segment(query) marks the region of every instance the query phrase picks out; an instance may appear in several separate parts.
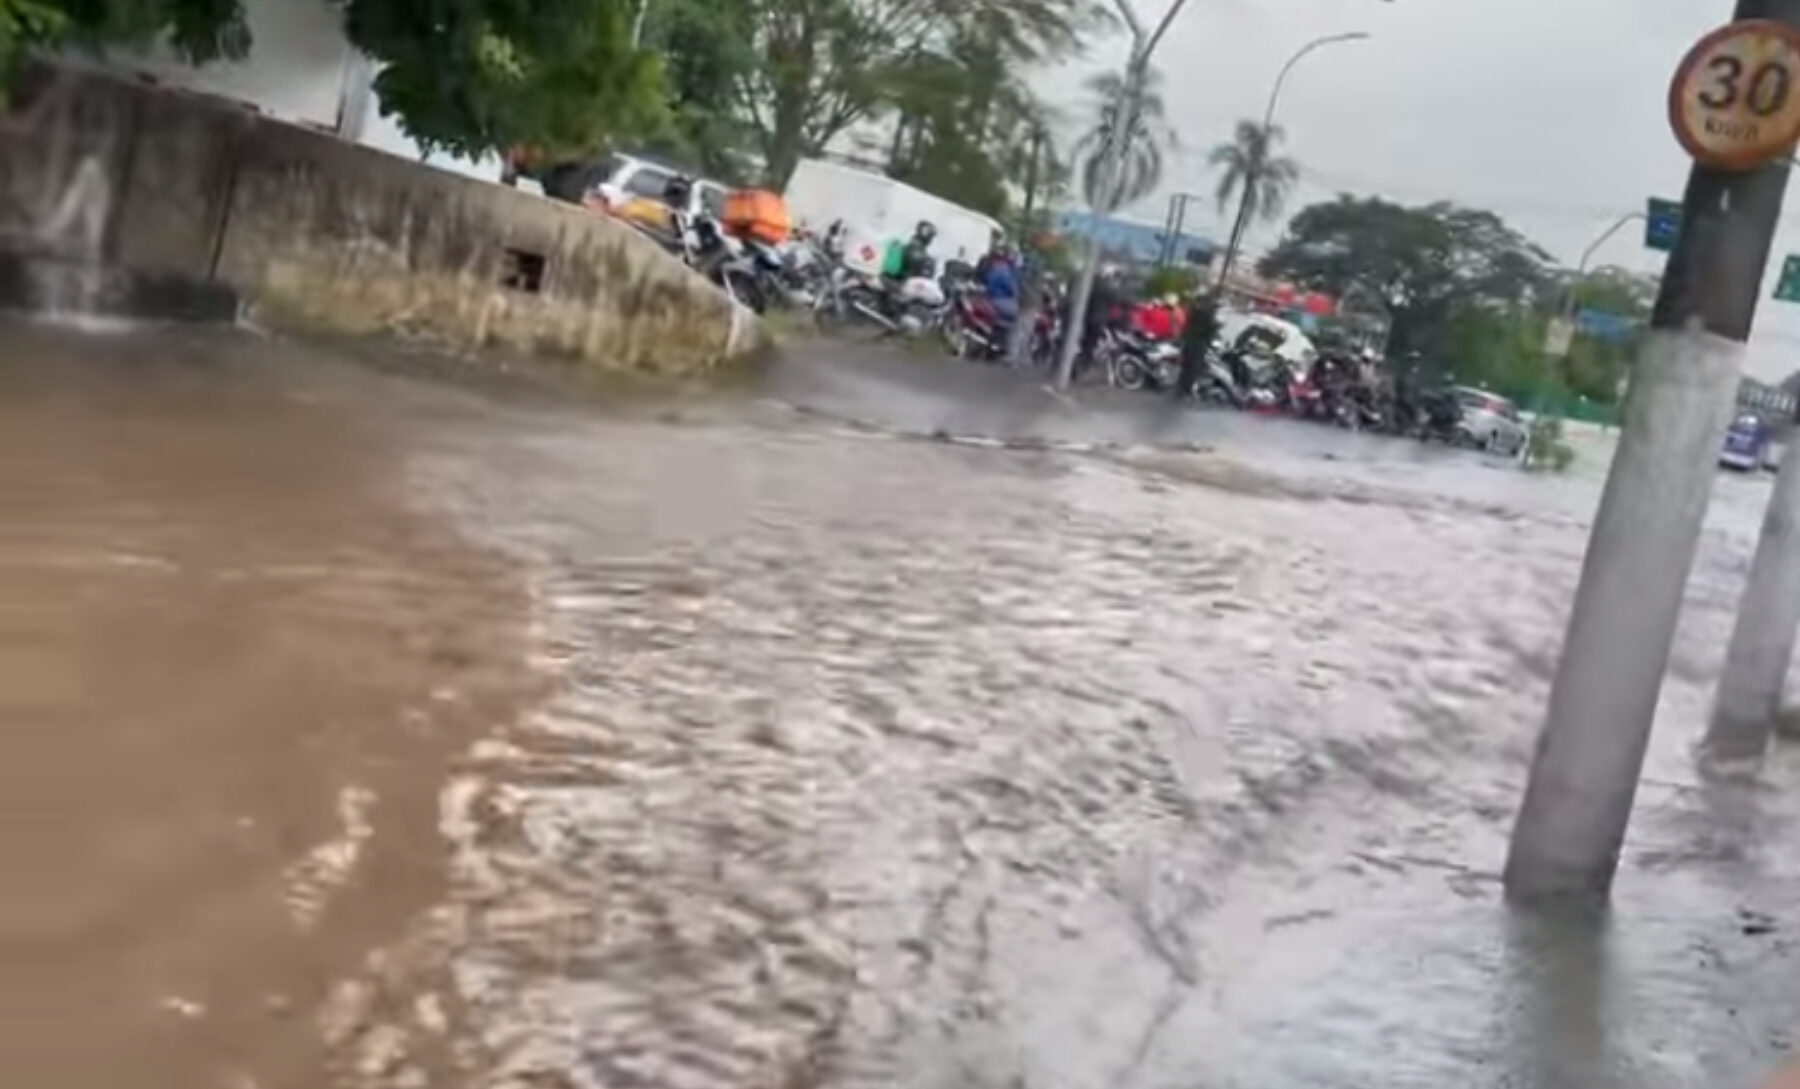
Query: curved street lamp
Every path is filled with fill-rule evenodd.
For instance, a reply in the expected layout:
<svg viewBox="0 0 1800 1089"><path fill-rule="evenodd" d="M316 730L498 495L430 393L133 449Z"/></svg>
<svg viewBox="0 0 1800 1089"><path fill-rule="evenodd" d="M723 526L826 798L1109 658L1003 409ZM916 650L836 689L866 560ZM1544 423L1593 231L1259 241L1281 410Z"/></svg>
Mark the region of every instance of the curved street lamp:
<svg viewBox="0 0 1800 1089"><path fill-rule="evenodd" d="M1329 45L1367 40L1372 36L1368 32L1354 31L1320 37L1305 44L1293 54L1280 71L1271 90L1262 124L1265 141L1268 143L1280 94L1289 75L1299 62L1313 52ZM1239 206L1218 280L1218 287L1225 288L1248 225L1251 194L1260 179L1253 170L1242 179Z"/></svg>

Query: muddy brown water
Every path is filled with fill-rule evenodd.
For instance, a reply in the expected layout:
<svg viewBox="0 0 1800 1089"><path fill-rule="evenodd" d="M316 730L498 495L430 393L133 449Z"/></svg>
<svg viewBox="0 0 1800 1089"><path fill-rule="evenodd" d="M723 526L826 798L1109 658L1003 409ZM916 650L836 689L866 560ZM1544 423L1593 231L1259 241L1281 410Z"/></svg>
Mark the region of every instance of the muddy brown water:
<svg viewBox="0 0 1800 1089"><path fill-rule="evenodd" d="M282 350L257 342L138 336L85 340L40 331L6 334L0 389L0 707L4 707L0 784L9 815L0 838L6 869L0 926L6 982L0 1041L10 1084L195 1087L254 1076L271 1085L317 1084L323 1073L312 1013L334 981L445 891L442 853L436 844L436 798L445 763L478 731L513 716L523 652L519 585L491 558L410 512L401 501L392 437L341 388L281 380Z"/></svg>
<svg viewBox="0 0 1800 1089"><path fill-rule="evenodd" d="M1785 749L1755 790L1702 783L1688 763L1766 485L1724 481L1694 581L1614 909L1603 921L1520 918L1501 906L1496 876L1583 545L1578 483L1532 490L1511 477L1395 462L1243 472L1244 444L1210 454L973 450L853 428L740 399L588 410L372 373L311 349L237 333L136 333L114 340L17 327L0 331L0 681L6 822L0 1058L10 1083L80 1086L877 1087L1743 1086L1800 1043L1795 768Z"/></svg>

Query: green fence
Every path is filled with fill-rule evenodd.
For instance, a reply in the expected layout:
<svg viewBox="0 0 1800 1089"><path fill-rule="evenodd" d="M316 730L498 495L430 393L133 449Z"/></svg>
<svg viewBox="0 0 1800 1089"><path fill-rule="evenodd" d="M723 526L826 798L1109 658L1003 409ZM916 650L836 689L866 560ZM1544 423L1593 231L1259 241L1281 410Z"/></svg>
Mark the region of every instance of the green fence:
<svg viewBox="0 0 1800 1089"><path fill-rule="evenodd" d="M1506 394L1522 409L1538 415L1553 415L1563 419L1607 426L1617 426L1619 422L1619 406L1608 403L1601 403L1555 390L1529 390Z"/></svg>

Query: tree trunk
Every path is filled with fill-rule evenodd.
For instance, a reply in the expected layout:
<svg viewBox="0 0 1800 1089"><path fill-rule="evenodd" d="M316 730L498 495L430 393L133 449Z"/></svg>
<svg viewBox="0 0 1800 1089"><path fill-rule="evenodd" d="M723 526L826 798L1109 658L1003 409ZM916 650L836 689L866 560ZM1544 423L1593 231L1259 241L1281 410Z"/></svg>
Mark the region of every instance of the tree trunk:
<svg viewBox="0 0 1800 1089"><path fill-rule="evenodd" d="M805 142L804 121L805 112L804 87L794 88L784 86L777 91L773 125L766 143L768 149L766 166L769 184L778 189L783 189L803 155Z"/></svg>
<svg viewBox="0 0 1800 1089"><path fill-rule="evenodd" d="M1228 280L1236 260L1248 224L1253 187L1259 183L1256 172L1247 172L1243 180L1239 204L1224 259L1217 282L1217 286L1221 291L1228 290Z"/></svg>
<svg viewBox="0 0 1800 1089"><path fill-rule="evenodd" d="M1030 149L1025 186L1024 209L1023 217L1028 225L1035 208L1043 140L1042 131L1034 130L1030 139Z"/></svg>
<svg viewBox="0 0 1800 1089"><path fill-rule="evenodd" d="M902 170L901 158L903 141L909 117L905 111L900 111L896 119L887 162L887 173L891 176L898 174Z"/></svg>

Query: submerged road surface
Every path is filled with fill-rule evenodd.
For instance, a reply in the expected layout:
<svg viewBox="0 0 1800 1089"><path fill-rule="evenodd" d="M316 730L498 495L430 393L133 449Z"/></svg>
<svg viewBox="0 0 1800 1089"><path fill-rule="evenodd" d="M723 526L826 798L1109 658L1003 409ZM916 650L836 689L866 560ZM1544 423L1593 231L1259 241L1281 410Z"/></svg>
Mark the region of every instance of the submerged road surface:
<svg viewBox="0 0 1800 1089"><path fill-rule="evenodd" d="M0 327L0 771L15 817L0 835L0 1068L7 1084L88 1087L978 1087L1702 1087L1746 1085L1800 1043L1800 835L1791 751L1756 790L1702 784L1689 765L1767 485L1726 479L1693 584L1614 908L1605 920L1545 922L1508 913L1496 879L1576 575L1599 472L1551 482L1416 448L1220 422L1212 453L1124 445L1080 452L970 448L906 436L938 429L929 394L802 367L776 372L770 389L812 412L722 396L579 410L522 395L495 397L341 364L328 353L235 333L140 333L111 338Z"/></svg>

